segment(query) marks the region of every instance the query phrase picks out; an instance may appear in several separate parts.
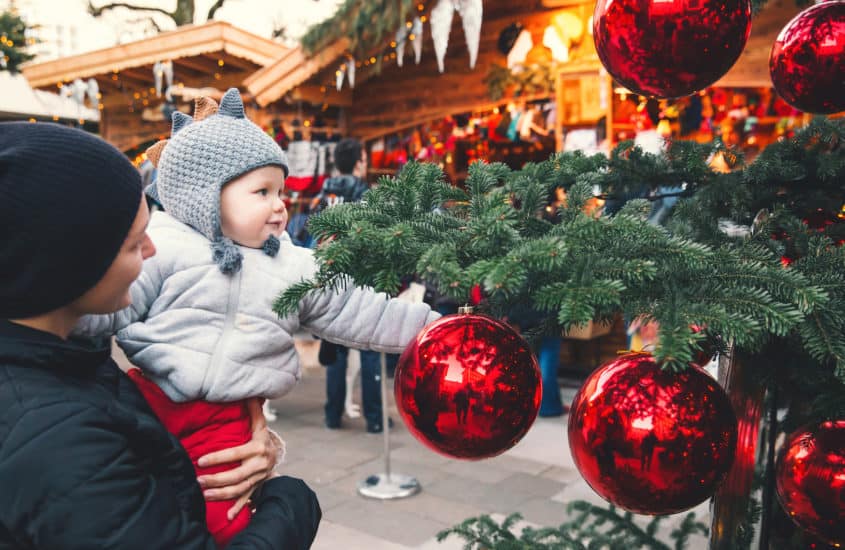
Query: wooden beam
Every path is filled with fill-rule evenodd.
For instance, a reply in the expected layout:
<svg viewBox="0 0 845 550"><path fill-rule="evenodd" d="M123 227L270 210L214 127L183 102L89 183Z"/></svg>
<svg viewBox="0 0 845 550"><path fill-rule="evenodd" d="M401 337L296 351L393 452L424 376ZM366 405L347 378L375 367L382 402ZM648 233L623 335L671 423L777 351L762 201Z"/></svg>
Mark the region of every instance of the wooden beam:
<svg viewBox="0 0 845 550"><path fill-rule="evenodd" d="M253 95L259 105L265 106L279 99L286 93L306 80L328 65L337 61L346 52L350 43L347 38L342 38L312 57L306 58L301 48L282 58L276 63L255 74L244 81L244 85Z"/></svg>
<svg viewBox="0 0 845 550"><path fill-rule="evenodd" d="M278 59L289 49L282 45L236 28L225 22L216 21L201 25L186 26L139 41L47 62L25 66L22 71L32 86L37 88L53 86L57 82L102 75L117 70L148 65L161 60L190 57L208 53L225 51L231 55L244 58L260 66Z"/></svg>
<svg viewBox="0 0 845 550"><path fill-rule="evenodd" d="M268 88L274 82L304 60L305 56L301 47L297 47L287 51L278 59L271 64L259 69L244 80L244 85L254 95Z"/></svg>
<svg viewBox="0 0 845 550"><path fill-rule="evenodd" d="M443 116L459 114L476 110L490 110L504 102L502 101L490 101L481 103L475 101L465 104L457 104L429 110L422 112L411 112L406 119L389 121L385 116L383 120L389 124L380 127L374 124L360 123L353 113L349 120L351 133L363 140L370 140L415 126ZM548 99L550 94L537 94L533 95L520 96L520 100L529 101Z"/></svg>
<svg viewBox="0 0 845 550"><path fill-rule="evenodd" d="M351 91L347 89L339 91L335 87L331 87L314 85L302 85L295 88L291 93L291 98L297 101L305 101L317 105L328 104L328 105L348 107L353 106L353 97Z"/></svg>

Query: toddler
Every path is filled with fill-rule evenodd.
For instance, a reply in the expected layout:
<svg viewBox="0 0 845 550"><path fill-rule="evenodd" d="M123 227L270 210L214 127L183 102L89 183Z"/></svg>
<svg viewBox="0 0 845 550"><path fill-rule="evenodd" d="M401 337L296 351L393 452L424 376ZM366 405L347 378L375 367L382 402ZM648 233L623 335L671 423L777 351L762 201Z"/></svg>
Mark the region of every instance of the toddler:
<svg viewBox="0 0 845 550"><path fill-rule="evenodd" d="M146 190L165 210L153 212L148 231L158 253L145 261L141 275L131 288L132 306L111 315L87 316L78 325L75 333L90 336L116 334L117 342L137 368L129 373L163 423L183 443L199 475L216 472L196 465L198 456L247 442L251 436L248 398L278 398L291 390L301 374L293 336L301 330L345 346L396 354L427 324L438 317L426 304L409 304L350 285L344 290L314 292L302 300L297 314L280 318L271 310L274 299L288 287L312 276L318 269L311 250L293 245L285 230L287 215L281 196L287 169L285 155L273 139L245 117L241 96L234 87L225 93L219 106L209 99L198 100L194 118L179 112L174 112L171 138L152 146L147 154L158 169L157 182ZM246 507L231 522L226 515L233 502L206 502L208 527L222 547L250 520Z"/></svg>

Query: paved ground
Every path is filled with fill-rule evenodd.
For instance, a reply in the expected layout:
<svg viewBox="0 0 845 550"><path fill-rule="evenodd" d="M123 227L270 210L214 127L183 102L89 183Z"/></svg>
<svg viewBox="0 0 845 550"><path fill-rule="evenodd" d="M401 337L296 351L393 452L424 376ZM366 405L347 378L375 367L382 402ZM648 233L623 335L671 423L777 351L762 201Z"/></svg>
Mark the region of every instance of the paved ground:
<svg viewBox="0 0 845 550"><path fill-rule="evenodd" d="M499 457L478 462L451 460L434 453L415 440L399 421L391 433L391 463L393 471L416 476L422 487L421 493L403 500L380 501L363 498L356 492L357 482L367 476L384 471L383 436L365 433L363 419L346 420L342 430L328 430L323 427L324 369L316 364L316 348L300 341L304 369L302 382L291 394L273 403L280 418L272 425L287 440L288 456L284 470L292 475L304 478L318 493L325 516L313 549L397 550L401 549L456 550L462 547L460 539L451 537L441 544L436 543L436 533L467 518L487 513L498 519L518 510L530 524L548 526L560 524L567 519L566 508L568 502L580 499L603 503L581 479L573 464L566 440L566 417L550 419L539 418L527 435L517 446ZM692 550L706 548L706 539L698 537L687 547ZM570 402L576 391L575 387L562 389L564 402ZM699 516L707 518L708 512L706 502L696 510ZM677 521L668 520L661 530L666 535ZM392 405L392 417L398 421L398 413ZM356 401L360 402L360 392L355 388Z"/></svg>

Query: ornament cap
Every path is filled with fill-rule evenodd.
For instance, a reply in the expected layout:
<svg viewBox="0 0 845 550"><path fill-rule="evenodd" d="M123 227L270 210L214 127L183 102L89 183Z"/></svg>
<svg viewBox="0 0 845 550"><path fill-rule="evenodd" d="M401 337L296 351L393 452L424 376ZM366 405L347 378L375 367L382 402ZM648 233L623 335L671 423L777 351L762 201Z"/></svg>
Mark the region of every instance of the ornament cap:
<svg viewBox="0 0 845 550"><path fill-rule="evenodd" d="M460 315L466 315L473 314L474 310L473 306L467 305L466 305L458 307L457 313Z"/></svg>

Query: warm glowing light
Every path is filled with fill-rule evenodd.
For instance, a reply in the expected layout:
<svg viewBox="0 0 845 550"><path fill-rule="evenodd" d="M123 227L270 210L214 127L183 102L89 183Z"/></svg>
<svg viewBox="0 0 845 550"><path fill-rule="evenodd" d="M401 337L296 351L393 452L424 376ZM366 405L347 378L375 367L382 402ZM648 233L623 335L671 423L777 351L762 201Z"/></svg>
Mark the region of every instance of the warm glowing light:
<svg viewBox="0 0 845 550"><path fill-rule="evenodd" d="M223 67L225 63L223 59L219 59L218 62L218 66Z"/></svg>

